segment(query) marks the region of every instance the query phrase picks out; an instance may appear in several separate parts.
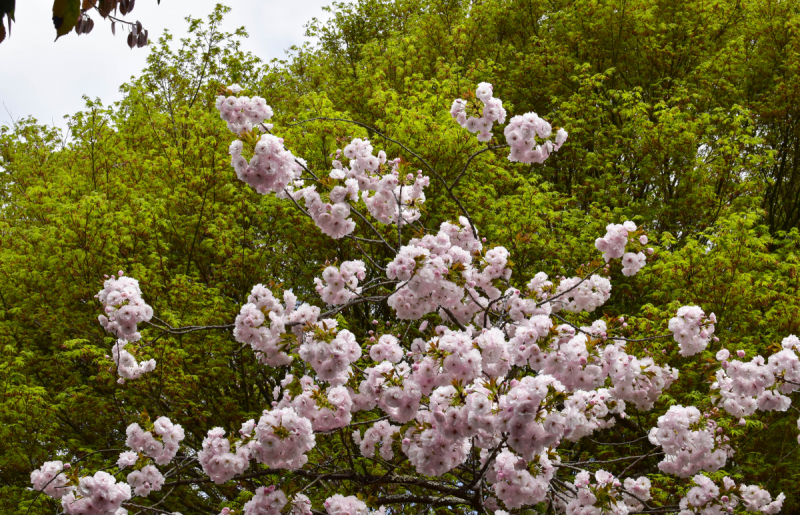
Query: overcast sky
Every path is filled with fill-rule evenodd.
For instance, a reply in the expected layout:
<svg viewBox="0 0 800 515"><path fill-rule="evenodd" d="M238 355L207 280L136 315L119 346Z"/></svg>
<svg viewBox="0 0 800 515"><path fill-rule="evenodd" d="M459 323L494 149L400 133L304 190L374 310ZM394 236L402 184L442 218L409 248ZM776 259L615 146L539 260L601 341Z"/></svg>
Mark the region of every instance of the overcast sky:
<svg viewBox="0 0 800 515"><path fill-rule="evenodd" d="M118 26L116 37L111 34L110 25L95 13L90 14L96 24L90 35L77 36L73 31L54 42L55 32L51 21L53 4L47 0L22 0L16 2L15 22L10 36L0 46L0 125L32 114L41 122L64 127L63 116L81 110L84 105L82 95L101 99L105 105L120 99L119 86L144 68L148 48L130 50L125 42L127 33ZM229 31L244 25L251 36L241 45L265 61L285 56L284 49L304 41L304 25L314 17L325 20L329 17L322 9L331 0L230 0L222 2L233 7L223 25L223 30ZM140 20L149 31L150 40L155 42L167 27L178 39L186 33L185 16L205 18L220 0L161 0L160 7L155 0L137 0L134 11L124 19Z"/></svg>

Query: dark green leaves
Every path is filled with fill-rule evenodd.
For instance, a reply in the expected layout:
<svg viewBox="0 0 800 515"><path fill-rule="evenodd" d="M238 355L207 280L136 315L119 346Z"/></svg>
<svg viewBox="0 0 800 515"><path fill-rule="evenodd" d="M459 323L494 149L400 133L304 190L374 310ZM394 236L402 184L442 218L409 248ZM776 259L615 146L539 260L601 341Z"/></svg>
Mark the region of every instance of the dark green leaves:
<svg viewBox="0 0 800 515"><path fill-rule="evenodd" d="M14 18L15 4L15 0L0 0L0 20L4 14L11 20L15 22Z"/></svg>
<svg viewBox="0 0 800 515"><path fill-rule="evenodd" d="M15 0L0 0L0 43L6 38L6 29L4 25L4 18L8 17L8 34L10 35L12 21L14 21Z"/></svg>

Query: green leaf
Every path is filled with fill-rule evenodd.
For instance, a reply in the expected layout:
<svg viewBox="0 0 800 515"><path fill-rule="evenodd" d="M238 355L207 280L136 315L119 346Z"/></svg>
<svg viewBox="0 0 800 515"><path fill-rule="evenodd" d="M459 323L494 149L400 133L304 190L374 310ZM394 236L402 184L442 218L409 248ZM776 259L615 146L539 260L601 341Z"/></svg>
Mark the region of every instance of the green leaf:
<svg viewBox="0 0 800 515"><path fill-rule="evenodd" d="M56 40L67 33L74 28L80 14L80 0L54 0L53 9L53 23L57 33Z"/></svg>

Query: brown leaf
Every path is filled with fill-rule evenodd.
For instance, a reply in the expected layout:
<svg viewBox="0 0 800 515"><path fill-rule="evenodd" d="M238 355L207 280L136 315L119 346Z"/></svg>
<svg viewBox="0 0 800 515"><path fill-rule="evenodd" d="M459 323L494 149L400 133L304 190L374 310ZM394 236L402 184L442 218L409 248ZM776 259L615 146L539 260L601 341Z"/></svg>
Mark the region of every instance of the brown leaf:
<svg viewBox="0 0 800 515"><path fill-rule="evenodd" d="M100 13L103 18L106 18L112 11L116 9L116 0L101 0L98 4L100 7Z"/></svg>
<svg viewBox="0 0 800 515"><path fill-rule="evenodd" d="M83 0L81 9L86 10L93 8L95 4L95 0Z"/></svg>
<svg viewBox="0 0 800 515"><path fill-rule="evenodd" d="M128 36L127 41L128 46L132 49L136 46L137 42L137 39L135 35L134 35L132 31Z"/></svg>
<svg viewBox="0 0 800 515"><path fill-rule="evenodd" d="M1 17L0 20L0 43L5 39L6 35L6 31L5 26L3 23L3 19Z"/></svg>
<svg viewBox="0 0 800 515"><path fill-rule="evenodd" d="M112 20L111 26L112 34L115 35L115 22Z"/></svg>

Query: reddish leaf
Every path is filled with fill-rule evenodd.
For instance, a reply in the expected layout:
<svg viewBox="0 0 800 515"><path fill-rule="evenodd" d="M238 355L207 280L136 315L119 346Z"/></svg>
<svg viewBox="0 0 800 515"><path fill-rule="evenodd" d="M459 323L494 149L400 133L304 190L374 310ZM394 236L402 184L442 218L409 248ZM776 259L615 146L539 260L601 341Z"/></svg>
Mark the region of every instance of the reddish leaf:
<svg viewBox="0 0 800 515"><path fill-rule="evenodd" d="M98 4L100 13L103 18L106 18L112 11L116 9L116 0L101 0Z"/></svg>

